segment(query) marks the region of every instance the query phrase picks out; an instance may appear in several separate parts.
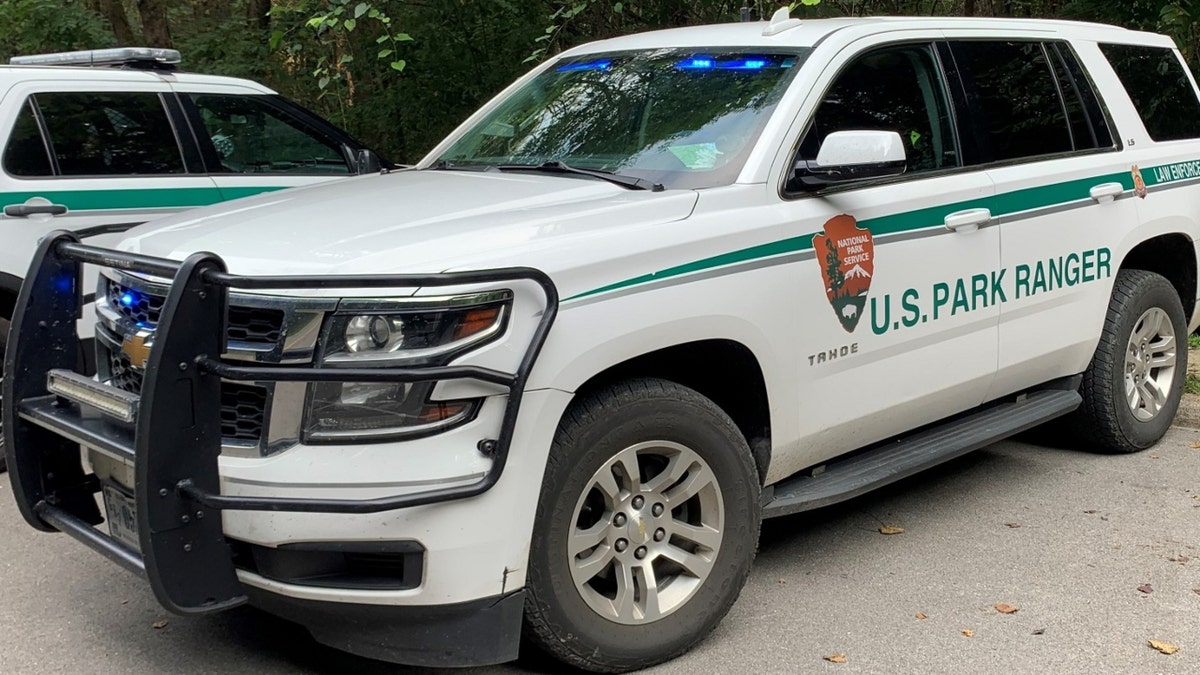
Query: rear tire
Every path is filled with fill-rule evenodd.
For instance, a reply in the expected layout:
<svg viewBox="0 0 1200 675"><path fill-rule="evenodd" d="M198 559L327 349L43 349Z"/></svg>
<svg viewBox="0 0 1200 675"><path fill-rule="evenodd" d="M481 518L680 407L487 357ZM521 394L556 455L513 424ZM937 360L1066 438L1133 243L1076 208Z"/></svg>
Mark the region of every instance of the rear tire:
<svg viewBox="0 0 1200 675"><path fill-rule="evenodd" d="M1107 453L1131 453L1146 449L1161 439L1174 419L1182 396L1187 370L1187 326L1181 301L1173 285L1163 276L1145 270L1120 270L1116 279L1099 345L1082 382L1083 404L1069 419L1071 433L1085 449Z"/></svg>
<svg viewBox="0 0 1200 675"><path fill-rule="evenodd" d="M664 380L637 379L606 388L575 402L562 419L550 452L536 515L527 588L525 638L557 660L593 672L622 672L647 667L681 655L708 634L725 615L744 586L757 546L760 521L760 484L749 447L733 421L714 403L693 390Z"/></svg>

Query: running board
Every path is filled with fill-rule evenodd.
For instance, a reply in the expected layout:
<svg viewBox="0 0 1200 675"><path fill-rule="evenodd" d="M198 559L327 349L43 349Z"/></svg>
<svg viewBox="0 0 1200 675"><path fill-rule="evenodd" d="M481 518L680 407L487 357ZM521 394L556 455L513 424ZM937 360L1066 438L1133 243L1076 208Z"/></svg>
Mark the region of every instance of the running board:
<svg viewBox="0 0 1200 675"><path fill-rule="evenodd" d="M823 472L816 475L800 475L775 484L773 496L763 507L762 517L766 518L782 516L815 509L847 500L991 444L1073 411L1083 401L1076 391L1044 390L1030 393L1018 401L1000 403L970 414L828 464Z"/></svg>

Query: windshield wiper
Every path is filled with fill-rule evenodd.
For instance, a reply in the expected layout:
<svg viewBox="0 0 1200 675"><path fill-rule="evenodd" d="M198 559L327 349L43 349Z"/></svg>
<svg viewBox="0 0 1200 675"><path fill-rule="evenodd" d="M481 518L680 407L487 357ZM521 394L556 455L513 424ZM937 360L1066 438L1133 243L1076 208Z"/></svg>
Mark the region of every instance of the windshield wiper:
<svg viewBox="0 0 1200 675"><path fill-rule="evenodd" d="M488 165L463 165L444 159L439 159L433 164L426 168L429 170L470 171L484 171L490 168Z"/></svg>
<svg viewBox="0 0 1200 675"><path fill-rule="evenodd" d="M646 179L613 173L608 171L585 169L573 167L561 161L556 160L537 164L503 164L495 167L498 171L511 172L538 172L543 173L584 175L600 179L631 190L650 190L656 192L666 190L662 183L654 183Z"/></svg>

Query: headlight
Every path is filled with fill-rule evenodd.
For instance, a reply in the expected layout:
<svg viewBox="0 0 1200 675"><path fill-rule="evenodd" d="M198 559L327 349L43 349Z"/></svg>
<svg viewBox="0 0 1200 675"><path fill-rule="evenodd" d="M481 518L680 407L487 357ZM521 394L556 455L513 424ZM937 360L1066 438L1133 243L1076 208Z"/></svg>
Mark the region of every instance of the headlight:
<svg viewBox="0 0 1200 675"><path fill-rule="evenodd" d="M479 347L504 334L512 296L508 291L441 300L436 306L388 308L384 305L365 306L366 301L343 302L338 312L328 320L323 334L323 367L391 367L443 365L464 352ZM307 443L379 442L388 439L437 433L474 419L480 400L429 401L436 381L409 383L314 383L310 385L304 435Z"/></svg>
<svg viewBox="0 0 1200 675"><path fill-rule="evenodd" d="M467 349L476 347L503 333L512 293L505 291L456 299L463 306L416 309L340 312L332 317L325 335L325 349L323 361L324 365L411 365L443 363L453 356Z"/></svg>

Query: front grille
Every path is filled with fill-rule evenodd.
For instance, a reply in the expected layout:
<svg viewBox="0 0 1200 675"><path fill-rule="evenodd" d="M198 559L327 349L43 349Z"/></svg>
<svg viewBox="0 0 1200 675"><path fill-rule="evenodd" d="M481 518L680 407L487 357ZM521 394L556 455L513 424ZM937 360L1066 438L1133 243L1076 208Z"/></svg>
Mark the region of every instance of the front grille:
<svg viewBox="0 0 1200 675"><path fill-rule="evenodd" d="M221 388L221 428L223 438L246 441L258 442L262 436L267 395L264 387L237 383L223 382Z"/></svg>
<svg viewBox="0 0 1200 675"><path fill-rule="evenodd" d="M109 371L109 385L128 392L140 394L142 388L144 376L142 371L133 367L131 361L123 352L110 350L108 355Z"/></svg>
<svg viewBox="0 0 1200 675"><path fill-rule="evenodd" d="M260 386L228 382L221 382L221 430L223 439L258 443L262 438L267 397L267 390ZM133 367L129 358L121 351L108 350L109 384L124 391L140 394L144 378L143 371Z"/></svg>
<svg viewBox="0 0 1200 675"><path fill-rule="evenodd" d="M258 344L276 345L283 337L284 311L276 309L234 306L229 308L226 335L229 341ZM108 305L120 315L143 329L154 330L160 321L165 297L124 286L113 280L106 278L106 294Z"/></svg>

